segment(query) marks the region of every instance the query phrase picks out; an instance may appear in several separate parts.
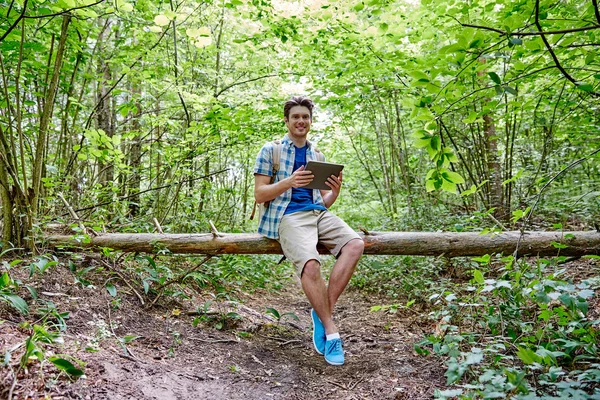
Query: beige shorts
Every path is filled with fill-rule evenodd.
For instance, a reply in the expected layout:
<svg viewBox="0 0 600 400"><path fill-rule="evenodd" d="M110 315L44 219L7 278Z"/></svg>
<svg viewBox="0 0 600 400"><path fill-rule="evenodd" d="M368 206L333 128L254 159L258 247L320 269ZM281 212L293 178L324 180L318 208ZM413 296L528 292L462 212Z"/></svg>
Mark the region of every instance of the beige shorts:
<svg viewBox="0 0 600 400"><path fill-rule="evenodd" d="M285 257L295 265L297 274L301 277L304 267L309 260L315 260L321 263L317 247L317 243L324 245L334 257L338 257L343 247L352 239L360 239L360 236L338 217L327 211L316 210L301 211L286 215L282 218L279 230L279 241Z"/></svg>

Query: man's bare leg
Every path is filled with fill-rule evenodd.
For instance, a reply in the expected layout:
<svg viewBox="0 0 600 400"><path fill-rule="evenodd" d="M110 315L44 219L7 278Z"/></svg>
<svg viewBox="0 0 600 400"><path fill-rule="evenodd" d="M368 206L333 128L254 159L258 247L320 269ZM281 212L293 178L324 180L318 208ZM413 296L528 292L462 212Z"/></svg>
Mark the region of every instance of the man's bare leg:
<svg viewBox="0 0 600 400"><path fill-rule="evenodd" d="M329 316L331 316L338 299L346 287L364 250L364 242L360 239L352 239L342 248L341 253L336 262L331 272L327 291L328 299L327 305L329 306ZM317 312L320 318L320 315L317 310Z"/></svg>
<svg viewBox="0 0 600 400"><path fill-rule="evenodd" d="M326 334L330 334L338 332L337 328L332 319L331 307L329 303L328 290L321 275L320 264L317 260L310 260L305 265L301 279L302 287L308 299L318 316L326 330Z"/></svg>

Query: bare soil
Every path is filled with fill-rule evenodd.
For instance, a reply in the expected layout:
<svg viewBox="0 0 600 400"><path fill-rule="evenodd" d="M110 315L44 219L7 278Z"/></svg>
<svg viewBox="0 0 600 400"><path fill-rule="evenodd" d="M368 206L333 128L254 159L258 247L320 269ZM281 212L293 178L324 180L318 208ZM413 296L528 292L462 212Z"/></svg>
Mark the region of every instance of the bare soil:
<svg viewBox="0 0 600 400"><path fill-rule="evenodd" d="M27 399L159 399L163 400L232 399L432 399L434 390L445 385L444 368L440 360L416 355L412 346L435 328L417 310L401 310L394 314L369 311L373 305L390 304L391 300L351 290L343 294L336 310L336 321L343 337L347 363L342 366L330 366L314 351L311 340L310 305L297 285L292 282L280 292L256 292L242 297L239 304L218 299L211 303L203 319L194 312L212 297L197 290L191 300L174 301L173 297L161 298L153 307L148 307L149 298L144 297L145 304L120 280L113 281L118 290L117 297L112 297L103 286L107 275L98 275L92 282L96 288L85 288L74 280L74 275L66 267L56 266L33 282L40 299L52 301L60 312L68 311L67 330L63 334L64 344L39 344L45 354L45 361L32 360L26 369L19 369L19 359L24 350L22 345L33 330L21 324L25 319L4 303L0 303L0 346L3 354L12 349L12 359L0 368L0 398ZM84 362L85 377L73 381L46 359L54 354L68 355ZM294 312L299 320L284 317L279 323L264 313L271 306L281 313ZM120 342L129 335L140 336L127 343ZM33 309L26 321L33 322L37 311ZM228 312L235 312L242 320L227 317Z"/></svg>

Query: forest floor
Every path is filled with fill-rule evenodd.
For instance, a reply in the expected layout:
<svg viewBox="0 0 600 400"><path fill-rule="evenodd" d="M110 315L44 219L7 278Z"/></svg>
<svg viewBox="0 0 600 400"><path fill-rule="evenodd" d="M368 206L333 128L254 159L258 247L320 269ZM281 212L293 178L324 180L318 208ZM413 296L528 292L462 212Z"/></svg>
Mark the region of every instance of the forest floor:
<svg viewBox="0 0 600 400"><path fill-rule="evenodd" d="M86 288L75 282L74 275L66 266L56 266L44 274L34 276L39 298L53 302L60 312L69 312L63 345L38 343L44 355L44 361L33 361L28 369L18 369L23 347L19 347L31 333L31 327L22 327L19 315L5 303L0 303L0 347L3 353L12 348L12 359L1 366L0 398L31 399L220 399L432 399L435 388L444 388L444 365L437 359L416 355L412 345L434 330L431 320L426 319L427 310L401 309L396 313L370 312L372 305L391 304L392 300L350 289L342 295L336 310L336 321L344 341L347 362L342 366L330 366L313 350L311 338L310 306L299 286L292 281L279 292L255 292L238 297L239 303L214 300L201 319L196 313L213 297L204 297L199 290L191 300L176 301L173 297L163 298L152 307L142 306L139 298L120 281L114 281L119 290L117 297L112 297L103 286L106 276L92 281L96 288ZM83 362L84 377L73 381L47 360L53 354L71 356ZM270 320L265 311L272 306L281 314L293 312L299 320L283 317L280 322Z"/></svg>

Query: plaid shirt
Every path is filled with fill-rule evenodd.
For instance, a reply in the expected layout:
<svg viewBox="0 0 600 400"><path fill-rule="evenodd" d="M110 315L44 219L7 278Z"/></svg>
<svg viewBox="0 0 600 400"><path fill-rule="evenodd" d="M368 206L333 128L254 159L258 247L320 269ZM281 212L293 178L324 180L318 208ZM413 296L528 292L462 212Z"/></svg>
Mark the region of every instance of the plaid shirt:
<svg viewBox="0 0 600 400"><path fill-rule="evenodd" d="M258 233L272 239L278 239L280 222L286 209L290 202L292 197L292 189L289 189L271 201L268 208L265 211L259 223ZM275 178L274 183L286 178L292 175L293 171L295 156L295 147L290 138L286 135L281 141L280 167ZM257 157L254 169L254 174L265 175L271 177L273 173L272 163L275 144L272 142L268 142L261 149ZM317 161L317 154L311 143L307 140L307 161ZM319 189L313 189L313 203L325 206Z"/></svg>

